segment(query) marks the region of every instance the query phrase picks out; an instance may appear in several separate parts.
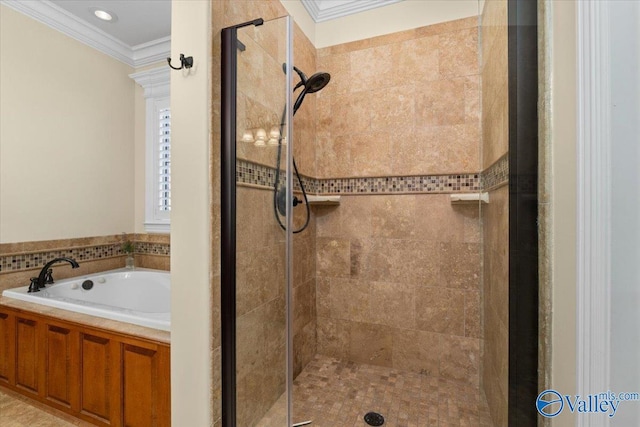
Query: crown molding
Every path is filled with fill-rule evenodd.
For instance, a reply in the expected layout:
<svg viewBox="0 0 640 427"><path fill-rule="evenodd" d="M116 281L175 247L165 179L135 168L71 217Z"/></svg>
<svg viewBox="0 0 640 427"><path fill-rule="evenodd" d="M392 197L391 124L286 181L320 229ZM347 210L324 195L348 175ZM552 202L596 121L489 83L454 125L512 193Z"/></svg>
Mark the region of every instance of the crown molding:
<svg viewBox="0 0 640 427"><path fill-rule="evenodd" d="M63 9L48 0L0 0L0 4L4 5L46 25L78 41L102 52L130 66L135 68L156 62L165 58L170 55L170 36L132 47Z"/></svg>
<svg viewBox="0 0 640 427"><path fill-rule="evenodd" d="M153 40L153 41L137 45L132 47L132 57L136 68L157 62L166 60L166 58L170 56L171 42L171 36Z"/></svg>
<svg viewBox="0 0 640 427"><path fill-rule="evenodd" d="M314 21L317 23L339 18L349 15L392 4L397 3L404 0L350 0L340 4L336 4L332 6L326 7L321 6L321 0L300 0Z"/></svg>
<svg viewBox="0 0 640 427"><path fill-rule="evenodd" d="M149 98L165 96L169 96L170 86L170 68L164 66L131 74L128 76L144 89L144 94L145 98Z"/></svg>

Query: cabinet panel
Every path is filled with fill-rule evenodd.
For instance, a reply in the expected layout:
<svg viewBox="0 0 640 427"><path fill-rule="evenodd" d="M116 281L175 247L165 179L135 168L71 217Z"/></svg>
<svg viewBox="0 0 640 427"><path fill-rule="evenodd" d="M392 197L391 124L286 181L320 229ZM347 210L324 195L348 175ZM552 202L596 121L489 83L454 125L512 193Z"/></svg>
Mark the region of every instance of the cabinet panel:
<svg viewBox="0 0 640 427"><path fill-rule="evenodd" d="M0 312L0 383L14 384L15 360L14 323L14 317L8 314L9 313Z"/></svg>
<svg viewBox="0 0 640 427"><path fill-rule="evenodd" d="M38 393L38 364L39 348L37 340L37 321L18 317L16 319L16 378L16 385L31 392Z"/></svg>
<svg viewBox="0 0 640 427"><path fill-rule="evenodd" d="M154 402L152 385L154 381L154 375L157 370L156 351L151 350L130 345L123 346L124 416L124 425L130 427L144 427L154 425L150 421L154 419Z"/></svg>
<svg viewBox="0 0 640 427"><path fill-rule="evenodd" d="M112 372L111 368L112 362L112 346L115 344L109 339L86 334L81 334L81 385L80 408L82 412L93 415L106 422L110 419L112 402L111 389L112 384L111 375L117 375L117 372Z"/></svg>
<svg viewBox="0 0 640 427"><path fill-rule="evenodd" d="M71 329L50 325L46 325L46 355L45 362L46 366L45 379L46 383L45 397L67 407L71 407L77 392L78 385L77 370L77 335Z"/></svg>
<svg viewBox="0 0 640 427"><path fill-rule="evenodd" d="M143 348L125 343L123 347L123 385L124 425L128 427L168 426L170 423L169 402L169 396L166 392L169 386L168 380L169 370L168 348L159 345L156 349Z"/></svg>
<svg viewBox="0 0 640 427"><path fill-rule="evenodd" d="M2 306L0 313L0 386L6 387L32 399L99 426L170 427L170 347L164 344L115 333L29 312L15 310Z"/></svg>

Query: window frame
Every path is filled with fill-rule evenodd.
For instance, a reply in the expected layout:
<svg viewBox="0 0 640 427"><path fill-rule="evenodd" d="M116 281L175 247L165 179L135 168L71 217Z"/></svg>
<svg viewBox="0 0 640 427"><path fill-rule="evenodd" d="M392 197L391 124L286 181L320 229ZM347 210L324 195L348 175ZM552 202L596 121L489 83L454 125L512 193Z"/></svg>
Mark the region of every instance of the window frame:
<svg viewBox="0 0 640 427"><path fill-rule="evenodd" d="M170 211L160 211L159 206L159 144L158 140L159 134L160 109L170 108L170 75L168 67L161 67L137 73L131 74L131 78L144 89L145 105L145 212L144 228L146 232L159 233L170 233Z"/></svg>

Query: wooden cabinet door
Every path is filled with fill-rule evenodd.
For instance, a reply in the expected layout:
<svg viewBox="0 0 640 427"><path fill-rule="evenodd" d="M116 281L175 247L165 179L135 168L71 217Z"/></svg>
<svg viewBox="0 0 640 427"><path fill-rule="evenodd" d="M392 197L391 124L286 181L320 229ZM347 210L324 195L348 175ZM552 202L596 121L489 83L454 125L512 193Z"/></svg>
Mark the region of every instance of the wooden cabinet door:
<svg viewBox="0 0 640 427"><path fill-rule="evenodd" d="M39 393L40 385L40 377L38 369L40 354L40 349L38 333L38 322L33 319L23 317L17 315L15 320L16 364L16 375L15 382L17 387L27 392L37 394Z"/></svg>
<svg viewBox="0 0 640 427"><path fill-rule="evenodd" d="M47 324L45 334L44 378L45 384L44 397L53 403L69 409L78 410L79 374L79 353L78 332L66 326Z"/></svg>
<svg viewBox="0 0 640 427"><path fill-rule="evenodd" d="M170 425L170 405L169 390L170 384L169 347L152 345L146 347L125 343L122 348L123 396L123 406L124 426L131 427L162 427Z"/></svg>
<svg viewBox="0 0 640 427"><path fill-rule="evenodd" d="M0 383L9 385L13 385L15 382L15 329L14 316L7 312L0 312Z"/></svg>
<svg viewBox="0 0 640 427"><path fill-rule="evenodd" d="M80 413L94 418L106 424L120 425L118 421L121 417L120 404L120 376L118 375L120 367L120 343L106 337L86 333L82 333L80 341L81 361L80 373L81 377L80 386Z"/></svg>
<svg viewBox="0 0 640 427"><path fill-rule="evenodd" d="M170 349L168 345L116 334L57 319L46 318L36 314L3 308L0 312L0 384L8 388L96 425L116 427L170 427Z"/></svg>

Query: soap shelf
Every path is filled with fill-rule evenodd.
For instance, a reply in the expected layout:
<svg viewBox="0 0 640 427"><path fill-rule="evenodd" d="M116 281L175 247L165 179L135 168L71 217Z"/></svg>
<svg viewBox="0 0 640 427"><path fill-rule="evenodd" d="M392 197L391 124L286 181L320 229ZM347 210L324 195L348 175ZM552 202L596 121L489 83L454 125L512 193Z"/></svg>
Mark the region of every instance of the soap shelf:
<svg viewBox="0 0 640 427"><path fill-rule="evenodd" d="M326 206L331 205L340 205L340 196L325 196L311 195L307 195L307 201L309 205L322 205Z"/></svg>
<svg viewBox="0 0 640 427"><path fill-rule="evenodd" d="M487 204L489 203L489 195L486 191L481 193L456 193L450 195L450 199L452 204L467 204L481 202Z"/></svg>

